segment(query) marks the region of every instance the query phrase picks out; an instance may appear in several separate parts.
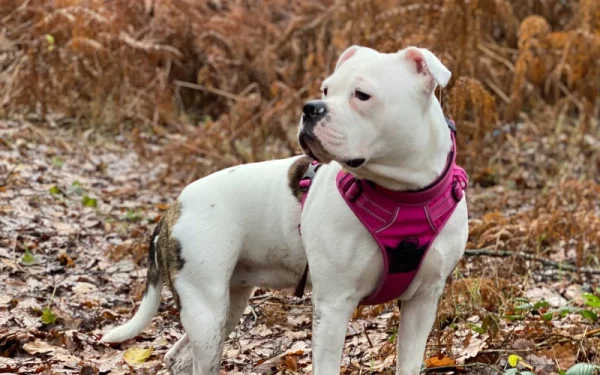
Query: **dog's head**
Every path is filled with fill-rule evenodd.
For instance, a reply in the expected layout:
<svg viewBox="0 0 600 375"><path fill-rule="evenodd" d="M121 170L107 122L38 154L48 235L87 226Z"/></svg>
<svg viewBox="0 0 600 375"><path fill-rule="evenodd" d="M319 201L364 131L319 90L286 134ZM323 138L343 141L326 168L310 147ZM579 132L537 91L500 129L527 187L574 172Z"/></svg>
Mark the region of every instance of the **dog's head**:
<svg viewBox="0 0 600 375"><path fill-rule="evenodd" d="M441 108L433 92L437 85L445 86L452 74L433 53L426 49L411 47L389 54L383 54L367 47L352 46L341 55L332 74L322 82L322 99L309 101L304 107L298 135L300 144L305 153L324 163L335 160L358 176L367 178L379 169L397 166L408 156L424 148L430 137L430 127L424 124L432 107L441 114Z"/></svg>

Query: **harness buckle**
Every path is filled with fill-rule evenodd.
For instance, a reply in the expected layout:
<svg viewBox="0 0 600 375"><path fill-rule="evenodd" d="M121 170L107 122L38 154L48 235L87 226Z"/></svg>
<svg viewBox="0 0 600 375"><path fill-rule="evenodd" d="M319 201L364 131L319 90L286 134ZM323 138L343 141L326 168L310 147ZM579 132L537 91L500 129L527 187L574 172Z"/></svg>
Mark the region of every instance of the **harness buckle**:
<svg viewBox="0 0 600 375"><path fill-rule="evenodd" d="M462 199L464 195L464 191L466 188L466 182L460 178L455 178L451 190L452 196L456 202L458 202Z"/></svg>
<svg viewBox="0 0 600 375"><path fill-rule="evenodd" d="M304 192L308 192L309 189L317 171L320 168L321 164L315 161L313 161L309 166L306 171L303 175L299 182L299 185L300 191Z"/></svg>
<svg viewBox="0 0 600 375"><path fill-rule="evenodd" d="M361 183L356 178L352 178L351 182L350 183L345 186L347 186L344 190L344 194L348 199L351 203L357 200L361 195L363 191L363 188Z"/></svg>
<svg viewBox="0 0 600 375"><path fill-rule="evenodd" d="M446 120L447 124L450 129L454 134L456 137L457 131L457 129L455 124L453 120L449 118L446 118Z"/></svg>

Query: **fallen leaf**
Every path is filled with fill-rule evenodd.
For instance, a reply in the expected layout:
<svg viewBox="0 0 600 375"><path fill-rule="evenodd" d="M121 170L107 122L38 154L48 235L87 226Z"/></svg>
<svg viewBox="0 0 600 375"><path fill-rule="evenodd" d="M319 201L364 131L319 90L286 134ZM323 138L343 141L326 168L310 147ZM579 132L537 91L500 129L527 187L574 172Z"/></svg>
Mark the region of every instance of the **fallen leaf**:
<svg viewBox="0 0 600 375"><path fill-rule="evenodd" d="M539 350L536 354L541 357L546 357L555 360L558 365L562 370L566 370L575 364L577 360L577 348L570 343L566 343L562 345L557 343L550 348Z"/></svg>
<svg viewBox="0 0 600 375"><path fill-rule="evenodd" d="M457 363L452 358L445 356L441 358L434 356L435 357L428 358L426 361L426 366L427 368L436 367L442 367L453 366Z"/></svg>
<svg viewBox="0 0 600 375"><path fill-rule="evenodd" d="M471 358L476 356L481 349L486 347L487 345L484 339L472 338L470 341L469 345L465 347L460 351L459 356L456 360L456 363L463 363L466 359Z"/></svg>
<svg viewBox="0 0 600 375"><path fill-rule="evenodd" d="M72 290L75 294L87 294L93 292L97 290L97 287L93 284L86 282L80 282L76 283Z"/></svg>
<svg viewBox="0 0 600 375"><path fill-rule="evenodd" d="M298 367L297 364L297 358L293 355L286 355L285 360L285 365L286 369L292 371L292 372L296 372Z"/></svg>
<svg viewBox="0 0 600 375"><path fill-rule="evenodd" d="M82 199L82 204L87 207L97 207L97 200L96 198L92 198L86 195L84 195Z"/></svg>
<svg viewBox="0 0 600 375"><path fill-rule="evenodd" d="M522 357L519 356L514 354L512 354L508 356L508 364L512 367L516 367L518 363L522 360Z"/></svg>
<svg viewBox="0 0 600 375"><path fill-rule="evenodd" d="M67 254L63 252L57 256L57 260L64 266L70 268L75 266L75 264L72 258L67 255Z"/></svg>
<svg viewBox="0 0 600 375"><path fill-rule="evenodd" d="M100 365L99 370L102 373L108 372L112 370L121 359L121 353L118 351L106 352L101 358L100 358L95 362Z"/></svg>
<svg viewBox="0 0 600 375"><path fill-rule="evenodd" d="M123 355L124 360L130 365L143 363L152 355L153 351L153 347L145 348L134 347L134 348L127 349Z"/></svg>
<svg viewBox="0 0 600 375"><path fill-rule="evenodd" d="M40 340L36 340L36 341L24 344L23 349L27 352L32 355L39 354L45 354L53 352L60 348L58 348L49 344L46 342Z"/></svg>

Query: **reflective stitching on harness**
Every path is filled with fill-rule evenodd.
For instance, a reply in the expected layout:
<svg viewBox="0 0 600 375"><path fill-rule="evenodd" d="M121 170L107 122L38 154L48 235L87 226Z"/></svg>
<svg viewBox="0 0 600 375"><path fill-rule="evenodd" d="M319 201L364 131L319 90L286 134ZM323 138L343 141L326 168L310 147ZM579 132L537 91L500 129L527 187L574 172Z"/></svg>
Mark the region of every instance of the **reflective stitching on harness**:
<svg viewBox="0 0 600 375"><path fill-rule="evenodd" d="M386 213L391 215L392 213L392 212L379 205L371 200L365 195L364 197L366 201L373 205L374 206L380 209Z"/></svg>
<svg viewBox="0 0 600 375"><path fill-rule="evenodd" d="M393 225L397 219L400 209L398 206L395 211L395 214L393 220L392 220L385 226L375 231L375 233L379 233Z"/></svg>
<svg viewBox="0 0 600 375"><path fill-rule="evenodd" d="M455 206L455 202L452 196L447 197L447 193L441 200L441 202L435 206L432 210L433 212L432 216L432 220L436 220L443 216L448 210Z"/></svg>
<svg viewBox="0 0 600 375"><path fill-rule="evenodd" d="M430 216L429 210L428 207L425 207L424 209L426 216L427 219L432 229L437 232L438 230L437 226L435 226Z"/></svg>
<svg viewBox="0 0 600 375"><path fill-rule="evenodd" d="M385 223L385 219L384 219L380 217L379 216L368 209L358 201L356 201L356 204L360 207L366 212L368 213L375 218Z"/></svg>

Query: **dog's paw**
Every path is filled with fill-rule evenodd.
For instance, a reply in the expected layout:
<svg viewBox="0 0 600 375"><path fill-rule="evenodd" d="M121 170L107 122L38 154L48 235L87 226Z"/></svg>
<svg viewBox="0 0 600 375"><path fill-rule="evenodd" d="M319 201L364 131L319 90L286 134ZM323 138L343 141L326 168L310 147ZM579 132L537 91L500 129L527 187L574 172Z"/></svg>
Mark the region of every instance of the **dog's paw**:
<svg viewBox="0 0 600 375"><path fill-rule="evenodd" d="M167 353L164 360L167 368L173 375L193 375L193 364L191 352L190 348L186 344L186 346L177 351Z"/></svg>

